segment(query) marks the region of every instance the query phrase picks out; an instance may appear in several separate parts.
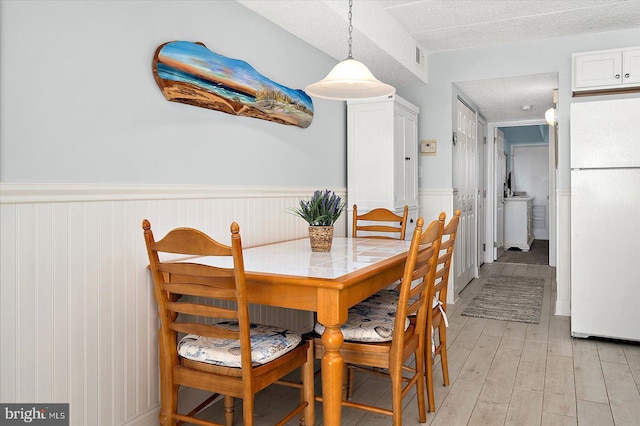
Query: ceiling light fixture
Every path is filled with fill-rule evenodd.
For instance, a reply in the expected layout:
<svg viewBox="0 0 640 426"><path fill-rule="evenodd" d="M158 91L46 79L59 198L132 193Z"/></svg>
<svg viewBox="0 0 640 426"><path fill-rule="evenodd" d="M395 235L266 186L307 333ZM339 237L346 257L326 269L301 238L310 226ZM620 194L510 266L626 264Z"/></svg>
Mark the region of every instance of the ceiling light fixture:
<svg viewBox="0 0 640 426"><path fill-rule="evenodd" d="M556 109L553 107L548 109L545 113L545 119L547 123L551 126L555 125L556 119Z"/></svg>
<svg viewBox="0 0 640 426"><path fill-rule="evenodd" d="M545 111L545 119L547 123L551 126L554 126L557 122L557 116L558 110L557 112L558 96L558 90L554 88L553 95L553 102L554 106Z"/></svg>
<svg viewBox="0 0 640 426"><path fill-rule="evenodd" d="M305 90L309 95L320 98L335 100L344 100L388 96L395 94L395 88L376 79L367 67L362 63L354 59L352 55L352 5L353 1L349 0L349 11L348 18L349 22L348 57L334 66L327 76L323 79L306 87Z"/></svg>

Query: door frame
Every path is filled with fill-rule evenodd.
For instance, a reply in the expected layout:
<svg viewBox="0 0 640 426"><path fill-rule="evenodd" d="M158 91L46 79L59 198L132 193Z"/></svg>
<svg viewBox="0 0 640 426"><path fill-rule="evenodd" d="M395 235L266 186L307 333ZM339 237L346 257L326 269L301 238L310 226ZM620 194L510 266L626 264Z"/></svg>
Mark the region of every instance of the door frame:
<svg viewBox="0 0 640 426"><path fill-rule="evenodd" d="M557 240L556 224L557 210L556 174L555 161L556 141L554 136L552 136L553 129L550 128L549 145L550 157L553 156L549 163L549 223L549 266L556 266L556 261L555 257ZM485 233L485 238L487 242L494 242L494 230L496 226L496 201L495 192L496 188L495 167L494 156L495 158L495 143L487 143L487 156L485 159L487 162L486 186L493 189L487 192L487 197L485 205L487 210L491 208L491 214L487 213L487 217ZM546 121L542 119L540 120L529 120L497 122L487 122L487 134L494 135L494 128L536 125L549 125ZM495 261L493 253L484 260L488 263Z"/></svg>
<svg viewBox="0 0 640 426"><path fill-rule="evenodd" d="M477 146L476 155L477 168L476 173L476 212L475 217L477 218L476 231L476 262L474 274L475 278L479 278L479 269L486 261L486 253L488 249L485 230L486 226L487 207L487 198L486 163L487 147L489 143L489 137L487 133L487 123L479 114L475 114L477 118L476 127L477 134L476 139Z"/></svg>
<svg viewBox="0 0 640 426"><path fill-rule="evenodd" d="M551 170L549 150L550 148L549 144L531 143L523 143L521 144L510 145L509 172L514 172L514 162L515 152L519 148L546 147L547 151L546 159L548 166L548 170ZM545 218L547 225L547 232L549 235L551 231L550 227L551 217L551 195L549 192L551 188L551 183L549 182L547 189L547 194L548 204ZM535 197L534 199L534 211L535 209ZM535 236L535 226L534 229L534 238ZM547 178L551 179L551 175Z"/></svg>

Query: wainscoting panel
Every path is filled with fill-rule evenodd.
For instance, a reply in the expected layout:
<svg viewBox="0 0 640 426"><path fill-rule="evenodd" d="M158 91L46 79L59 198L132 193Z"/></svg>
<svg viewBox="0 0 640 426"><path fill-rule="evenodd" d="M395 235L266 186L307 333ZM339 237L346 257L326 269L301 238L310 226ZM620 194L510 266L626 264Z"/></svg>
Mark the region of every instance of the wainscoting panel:
<svg viewBox="0 0 640 426"><path fill-rule="evenodd" d="M447 221L452 217L454 210L453 204L455 199L453 189L424 189L419 191L419 212L418 216L423 218L426 224L438 218L440 213L444 211L447 215ZM456 286L455 279L456 273L451 273L449 279L447 297L447 303L454 304L458 298L458 294L461 289ZM462 264L462 257L458 250L454 250L454 256L451 267L453 272L460 268L456 265Z"/></svg>
<svg viewBox="0 0 640 426"><path fill-rule="evenodd" d="M157 316L141 226L142 219L149 219L156 236L161 237L176 226L196 227L225 243L230 242L230 223L238 221L245 247L307 236L307 225L303 220L288 213L288 209L313 192L310 188L238 188L140 185L136 186L0 184L0 399L3 403L69 402L71 425L93 425L156 424L159 405L159 383L157 359ZM313 325L313 313L262 306L251 306L253 320L307 332ZM344 215L336 226L336 235L346 235ZM346 190L338 189L339 195L344 196Z"/></svg>

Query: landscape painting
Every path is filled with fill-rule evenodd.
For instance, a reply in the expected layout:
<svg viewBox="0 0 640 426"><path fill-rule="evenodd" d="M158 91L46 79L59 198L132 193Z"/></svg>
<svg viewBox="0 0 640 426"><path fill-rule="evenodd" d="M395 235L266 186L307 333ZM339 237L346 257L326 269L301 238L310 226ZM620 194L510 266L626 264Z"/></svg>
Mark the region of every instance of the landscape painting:
<svg viewBox="0 0 640 426"><path fill-rule="evenodd" d="M303 90L292 89L277 83L262 75L245 61L226 57L210 51L204 44L184 41L172 41L158 47L153 58L153 72L158 85L167 100L220 111L231 114L256 118L306 128L310 125L313 118L313 101Z"/></svg>

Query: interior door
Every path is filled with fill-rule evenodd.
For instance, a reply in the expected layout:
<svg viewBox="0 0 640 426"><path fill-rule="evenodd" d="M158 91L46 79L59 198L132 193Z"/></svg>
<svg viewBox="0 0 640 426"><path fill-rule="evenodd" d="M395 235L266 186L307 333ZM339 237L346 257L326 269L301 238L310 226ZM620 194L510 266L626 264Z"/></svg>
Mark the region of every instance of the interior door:
<svg viewBox="0 0 640 426"><path fill-rule="evenodd" d="M499 128L495 128L494 138L495 148L495 170L496 174L495 179L496 184L494 189L496 196L496 206L495 210L496 214L494 226L494 261L504 254L504 193L506 186L506 156L504 152L504 134Z"/></svg>
<svg viewBox="0 0 640 426"><path fill-rule="evenodd" d="M454 146L454 155L456 167L454 185L457 189L457 205L461 212L459 227L456 239L455 260L455 291L459 292L473 279L476 262L476 218L475 214L476 178L476 113L458 98L457 107L457 121L456 138Z"/></svg>
<svg viewBox="0 0 640 426"><path fill-rule="evenodd" d="M525 145L512 145L511 150L512 159L511 164L513 183L515 187L514 191L522 191L527 192L527 195L534 197L533 202L533 230L535 239L549 240L549 145Z"/></svg>
<svg viewBox="0 0 640 426"><path fill-rule="evenodd" d="M476 169L477 173L477 224L477 269L485 262L486 251L485 228L485 223L486 217L485 210L486 191L484 173L485 175L485 155L486 143L485 124L478 120L477 133L477 165ZM477 270L475 275L478 276Z"/></svg>

